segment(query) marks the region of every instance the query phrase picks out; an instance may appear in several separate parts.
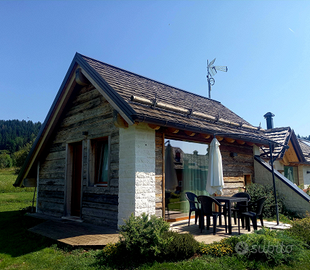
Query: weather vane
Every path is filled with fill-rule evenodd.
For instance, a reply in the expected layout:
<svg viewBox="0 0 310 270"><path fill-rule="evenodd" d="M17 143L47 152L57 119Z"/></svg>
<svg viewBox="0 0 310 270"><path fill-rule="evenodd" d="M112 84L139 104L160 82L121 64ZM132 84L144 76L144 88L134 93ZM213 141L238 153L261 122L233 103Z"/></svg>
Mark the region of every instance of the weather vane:
<svg viewBox="0 0 310 270"><path fill-rule="evenodd" d="M213 77L217 72L219 70L225 72L229 71L228 70L227 66L215 66L213 65L216 59L216 58L209 63L208 59L207 62L207 78L208 84L209 98L211 98L211 85L212 87L215 83L215 81Z"/></svg>

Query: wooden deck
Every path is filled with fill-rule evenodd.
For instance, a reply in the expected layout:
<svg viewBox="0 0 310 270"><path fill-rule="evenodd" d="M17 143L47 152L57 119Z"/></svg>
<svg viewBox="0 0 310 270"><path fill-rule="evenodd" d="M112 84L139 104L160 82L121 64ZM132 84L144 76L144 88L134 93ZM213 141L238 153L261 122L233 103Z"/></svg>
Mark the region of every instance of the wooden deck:
<svg viewBox="0 0 310 270"><path fill-rule="evenodd" d="M118 231L110 228L84 223L63 219L50 219L28 230L32 232L36 233L57 241L61 243L69 245L73 247L90 248L101 248L110 243L115 243L119 240L119 236Z"/></svg>

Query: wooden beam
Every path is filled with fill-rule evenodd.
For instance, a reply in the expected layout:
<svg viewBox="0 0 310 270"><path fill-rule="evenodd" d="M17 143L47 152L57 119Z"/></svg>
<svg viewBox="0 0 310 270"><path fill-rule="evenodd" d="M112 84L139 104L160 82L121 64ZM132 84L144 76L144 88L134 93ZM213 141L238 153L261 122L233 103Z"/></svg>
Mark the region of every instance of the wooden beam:
<svg viewBox="0 0 310 270"><path fill-rule="evenodd" d="M245 143L245 141L240 140L236 140L237 143L241 145L244 145Z"/></svg>
<svg viewBox="0 0 310 270"><path fill-rule="evenodd" d="M205 139L209 139L211 136L212 135L206 134L199 134Z"/></svg>
<svg viewBox="0 0 310 270"><path fill-rule="evenodd" d="M250 142L246 142L246 144L250 146L254 146L254 143Z"/></svg>
<svg viewBox="0 0 310 270"><path fill-rule="evenodd" d="M222 141L224 138L220 136L216 136L216 137L218 141Z"/></svg>
<svg viewBox="0 0 310 270"><path fill-rule="evenodd" d="M128 128L128 124L124 119L119 113L115 112L113 116L114 125L117 127L122 128Z"/></svg>
<svg viewBox="0 0 310 270"><path fill-rule="evenodd" d="M189 131L184 131L186 135L190 136L191 137L195 135L197 133Z"/></svg>
<svg viewBox="0 0 310 270"><path fill-rule="evenodd" d="M175 134L179 132L179 129L169 127L168 129L167 127L167 131L171 133L174 133Z"/></svg>
<svg viewBox="0 0 310 270"><path fill-rule="evenodd" d="M225 141L229 143L231 143L235 142L235 139L225 137Z"/></svg>
<svg viewBox="0 0 310 270"><path fill-rule="evenodd" d="M159 130L160 128L160 126L153 124L148 124L149 127L155 130Z"/></svg>

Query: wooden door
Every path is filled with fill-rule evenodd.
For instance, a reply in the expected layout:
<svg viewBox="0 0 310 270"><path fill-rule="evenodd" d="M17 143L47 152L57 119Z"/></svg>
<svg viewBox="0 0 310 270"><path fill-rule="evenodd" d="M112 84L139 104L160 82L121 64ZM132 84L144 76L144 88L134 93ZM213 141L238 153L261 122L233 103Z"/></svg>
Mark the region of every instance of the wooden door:
<svg viewBox="0 0 310 270"><path fill-rule="evenodd" d="M72 145L72 176L71 189L72 187L71 194L71 216L80 216L81 200L81 189L82 167L82 142L80 142Z"/></svg>

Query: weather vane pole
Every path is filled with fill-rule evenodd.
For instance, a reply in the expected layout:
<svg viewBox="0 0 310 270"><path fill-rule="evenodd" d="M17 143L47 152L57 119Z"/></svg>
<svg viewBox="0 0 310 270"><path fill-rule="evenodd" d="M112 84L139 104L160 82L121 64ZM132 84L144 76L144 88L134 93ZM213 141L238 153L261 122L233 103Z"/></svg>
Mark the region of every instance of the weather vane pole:
<svg viewBox="0 0 310 270"><path fill-rule="evenodd" d="M219 70L225 72L229 71L228 70L227 66L215 66L213 65L216 59L216 58L209 63L208 59L207 62L207 74L208 88L209 98L211 98L211 85L212 87L215 83L215 81L213 77L217 72Z"/></svg>

